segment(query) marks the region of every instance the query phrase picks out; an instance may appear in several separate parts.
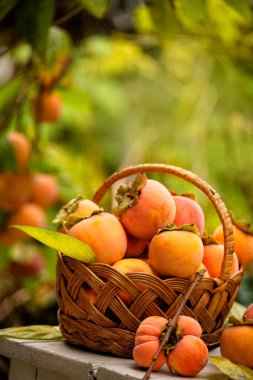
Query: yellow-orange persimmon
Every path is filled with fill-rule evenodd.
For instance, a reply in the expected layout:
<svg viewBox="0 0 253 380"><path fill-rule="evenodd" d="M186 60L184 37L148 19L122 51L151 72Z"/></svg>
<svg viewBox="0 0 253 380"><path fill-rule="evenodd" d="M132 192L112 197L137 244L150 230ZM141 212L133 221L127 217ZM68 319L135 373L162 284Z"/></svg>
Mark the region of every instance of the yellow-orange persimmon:
<svg viewBox="0 0 253 380"><path fill-rule="evenodd" d="M137 258L125 258L127 259L122 259L116 262L112 265L115 269L122 273L134 273L141 272L145 273L152 274L154 273L152 269L149 264L145 261ZM126 293L128 292L120 291L118 295L127 305L133 299ZM146 286L140 285L139 286L140 289L144 289L145 287Z"/></svg>
<svg viewBox="0 0 253 380"><path fill-rule="evenodd" d="M224 245L222 244L206 244L208 245L204 245L204 248L203 263L206 267L210 277L213 278L219 277L220 275L222 264L224 257ZM236 273L239 269L239 263L238 258L235 252L233 254L232 265L230 274L231 276Z"/></svg>
<svg viewBox="0 0 253 380"><path fill-rule="evenodd" d="M150 264L159 275L164 276L169 276L183 278L188 278L196 272L202 262L203 254L203 244L199 236L192 232L181 230L164 230L153 237L149 245L149 250L148 252Z"/></svg>
<svg viewBox="0 0 253 380"><path fill-rule="evenodd" d="M220 341L220 345L221 355L225 357L234 363L239 365L243 365L252 369L253 369L253 344L252 346L253 338L253 326L246 325L244 326L239 326L233 325L235 326L230 326L224 329L221 335Z"/></svg>
<svg viewBox="0 0 253 380"><path fill-rule="evenodd" d="M80 221L71 227L67 232L67 234L80 240L88 244L97 256L97 261L103 263L110 265L124 257L127 245L127 240L125 231L118 219L112 214L105 212L100 212Z"/></svg>
<svg viewBox="0 0 253 380"><path fill-rule="evenodd" d="M253 260L253 235L245 232L237 226L233 225L233 231L235 247L235 251L238 257L239 263L243 265L248 263ZM221 243L225 243L224 242L223 228L222 225L219 225L214 232L213 235L216 240Z"/></svg>

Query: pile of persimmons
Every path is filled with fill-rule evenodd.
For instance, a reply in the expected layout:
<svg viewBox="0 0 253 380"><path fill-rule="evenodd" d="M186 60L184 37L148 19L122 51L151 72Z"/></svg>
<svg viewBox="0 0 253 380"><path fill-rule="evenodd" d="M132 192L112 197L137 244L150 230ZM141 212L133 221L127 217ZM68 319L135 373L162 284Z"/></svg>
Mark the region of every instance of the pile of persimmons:
<svg viewBox="0 0 253 380"><path fill-rule="evenodd" d="M96 255L98 262L110 264L123 273L132 272L147 272L163 277L174 277L190 279L201 267L205 267L207 276L212 278L219 277L224 254L223 235L223 230L221 225L216 228L210 241L204 238L205 226L205 218L201 205L191 196L177 195L168 189L160 182L150 179L144 174L138 174L130 183L120 185L115 196L117 205L112 213L103 211L97 204L90 200L79 197L72 200L59 211L55 221L61 231L84 242L90 246ZM253 259L253 236L243 231L234 224L235 246L231 275L238 271L240 264L244 264Z"/></svg>
<svg viewBox="0 0 253 380"><path fill-rule="evenodd" d="M121 273L142 272L165 278L174 277L192 280L196 272L201 268L206 268L205 276L214 278L219 276L224 255L223 229L221 225L213 232L212 239L206 239L205 220L203 209L193 196L178 195L166 188L161 182L147 178L146 174L138 173L131 182L122 184L118 187L115 197L117 204L113 212L106 212L91 200L78 197L72 200L60 210L55 219L58 230L84 242L89 245L96 255L98 262L111 265ZM154 369L158 369L167 362L168 367L172 372L187 376L194 376L202 370L206 364L208 357L208 350L205 344L201 339L202 329L198 322L192 318L181 315L173 335L177 338L166 356L164 350L157 359ZM165 318L154 316L144 320L139 327L136 334L133 356L137 364L143 367L149 367L159 346L160 338L168 322ZM243 231L234 224L235 249L231 271L231 276L239 270L240 266L253 259L253 236ZM118 295L126 304L130 304L132 300L129 294L121 290ZM93 289L87 289L87 295L91 303L95 302L97 296Z"/></svg>
<svg viewBox="0 0 253 380"><path fill-rule="evenodd" d="M32 151L31 144L25 134L17 131L10 131L1 136L0 143L0 148L1 152L0 156L0 245L10 247L17 244L25 244L29 240L29 236L21 231L9 227L14 224L26 225L40 227L47 227L47 210L59 202L59 185L56 179L53 175L41 172L31 171L29 164L31 159ZM28 246L27 249L22 250L22 257L17 261L13 262L11 267L14 272L27 276L34 275L41 270L43 263L43 257L38 254L27 254L30 250ZM27 251L25 255L23 251Z"/></svg>

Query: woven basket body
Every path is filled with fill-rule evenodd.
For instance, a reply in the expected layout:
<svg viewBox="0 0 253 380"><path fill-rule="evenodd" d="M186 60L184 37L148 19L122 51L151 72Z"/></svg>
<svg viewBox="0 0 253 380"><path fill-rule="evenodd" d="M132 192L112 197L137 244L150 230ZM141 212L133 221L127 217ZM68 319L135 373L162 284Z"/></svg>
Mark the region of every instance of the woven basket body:
<svg viewBox="0 0 253 380"><path fill-rule="evenodd" d="M144 273L135 273L123 274L106 264L96 263L89 266L69 257L58 254L57 271L56 294L59 307L58 316L59 324L64 337L71 344L85 347L100 352L107 352L122 357L132 357L135 333L142 320L149 316L158 315L168 318L173 317L180 301L190 286L190 282L186 279L172 278L163 279ZM143 164L123 169L115 173L107 179L94 196L94 201L98 203L113 183L120 179L139 172L162 172L175 175L192 183L206 194L215 208L219 216L223 227L224 237L224 257L219 279L203 278L192 293L185 306L182 313L198 320L203 330L203 339L210 348L218 344L224 321L232 306L242 279L242 269L230 278L234 243L232 224L229 214L222 200L215 190L193 173L174 166L159 164ZM117 296L120 290L127 292L134 301L127 305ZM97 295L95 303L90 302L86 292L87 287L93 289Z"/></svg>

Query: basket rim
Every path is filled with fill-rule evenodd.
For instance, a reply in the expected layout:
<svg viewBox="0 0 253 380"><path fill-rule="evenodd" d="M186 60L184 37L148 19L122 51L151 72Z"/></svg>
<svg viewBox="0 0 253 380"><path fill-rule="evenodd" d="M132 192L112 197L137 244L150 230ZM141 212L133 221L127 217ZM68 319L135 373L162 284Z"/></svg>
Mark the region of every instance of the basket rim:
<svg viewBox="0 0 253 380"><path fill-rule="evenodd" d="M191 183L201 190L206 195L213 205L218 215L222 225L224 238L224 255L219 278L223 280L229 280L231 271L234 251L234 239L232 219L231 218L227 208L219 193L210 185L196 174L190 171L177 166L167 164L155 163L144 163L125 167L124 167L116 171L105 179L105 180L95 193L92 199L97 205L113 184L119 180L140 172L142 173L149 172L160 172L174 175Z"/></svg>

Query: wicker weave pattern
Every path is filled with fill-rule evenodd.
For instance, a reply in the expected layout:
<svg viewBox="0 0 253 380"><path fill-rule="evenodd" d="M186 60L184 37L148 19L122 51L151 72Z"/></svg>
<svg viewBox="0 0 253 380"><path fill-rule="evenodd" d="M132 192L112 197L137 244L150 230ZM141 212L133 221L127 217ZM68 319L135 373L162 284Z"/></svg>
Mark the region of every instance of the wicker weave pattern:
<svg viewBox="0 0 253 380"><path fill-rule="evenodd" d="M58 318L63 335L70 344L81 345L99 352L109 352L122 357L131 357L134 340L135 332L141 321L148 316L157 315L168 317L173 317L179 302L189 287L189 281L185 279L175 278L162 279L155 276L143 273L130 273L126 275L119 272L109 265L97 263L88 266L76 260L59 254L57 266L57 276L56 291L59 308ZM146 164L123 169L108 178L94 196L94 200L98 203L109 188L117 180L138 172L159 171L176 175L194 184L206 194L213 204L222 222L225 242L224 257L220 279L203 278L187 302L183 310L183 314L191 316L199 321L203 330L203 338L209 346L217 345L224 321L232 306L242 279L242 270L231 278L229 276L232 264L232 254L234 250L234 244L232 224L229 214L221 198L213 188L192 173L176 167L159 164ZM128 306L116 295L122 290L128 293L133 300ZM97 293L96 301L93 305L88 298L85 291L89 287Z"/></svg>

